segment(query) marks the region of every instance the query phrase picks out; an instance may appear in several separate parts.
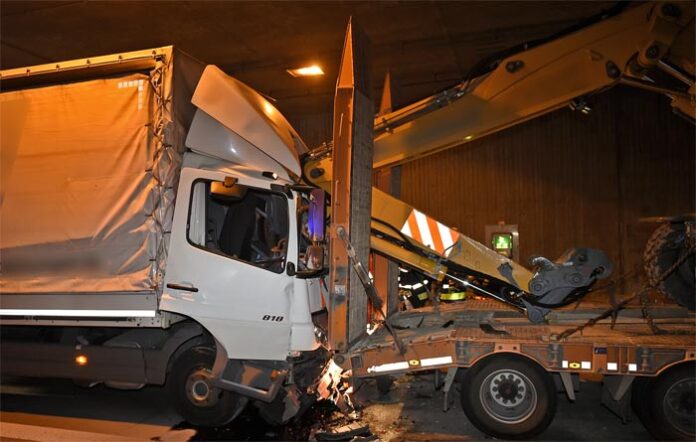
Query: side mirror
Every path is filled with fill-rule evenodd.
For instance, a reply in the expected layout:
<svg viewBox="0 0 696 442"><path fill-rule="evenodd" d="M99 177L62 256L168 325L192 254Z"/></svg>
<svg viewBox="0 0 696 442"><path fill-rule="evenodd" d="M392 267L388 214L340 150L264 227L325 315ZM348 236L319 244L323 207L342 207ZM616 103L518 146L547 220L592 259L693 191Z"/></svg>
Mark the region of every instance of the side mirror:
<svg viewBox="0 0 696 442"><path fill-rule="evenodd" d="M324 249L322 246L312 245L307 248L306 253L307 269L314 271L323 269L324 261Z"/></svg>
<svg viewBox="0 0 696 442"><path fill-rule="evenodd" d="M310 238L313 242L320 242L324 240L325 236L325 192L320 189L313 189L310 193L310 201L308 217L308 227Z"/></svg>
<svg viewBox="0 0 696 442"><path fill-rule="evenodd" d="M286 268L286 272L288 276L294 276L300 279L306 279L318 277L324 273L323 263L324 259L324 248L321 246L309 246L306 251L307 265L308 270L302 271L297 271L294 264L289 262Z"/></svg>

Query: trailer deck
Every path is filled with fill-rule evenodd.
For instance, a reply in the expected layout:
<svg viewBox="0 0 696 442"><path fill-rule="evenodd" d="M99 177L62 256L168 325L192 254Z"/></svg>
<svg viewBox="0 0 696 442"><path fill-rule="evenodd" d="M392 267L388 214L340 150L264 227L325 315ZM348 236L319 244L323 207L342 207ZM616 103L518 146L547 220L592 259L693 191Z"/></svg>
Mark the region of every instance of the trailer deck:
<svg viewBox="0 0 696 442"><path fill-rule="evenodd" d="M557 337L565 331L583 324L610 308L607 304L588 302L555 311L548 315L546 324L533 324L520 313L496 301L490 300L466 300L455 304L443 304L398 313L391 317L391 323L407 350L401 355L393 338L383 326L357 342L347 354L350 359L353 376L365 377L438 368L469 367L484 357L497 353L516 353L532 359L550 372L567 372L646 376L655 376L670 366L681 361L696 359L696 316L679 306L671 305L649 308L653 323L661 332L656 334L644 317L639 305L632 305L618 312L613 327L611 318L602 320L563 339Z"/></svg>

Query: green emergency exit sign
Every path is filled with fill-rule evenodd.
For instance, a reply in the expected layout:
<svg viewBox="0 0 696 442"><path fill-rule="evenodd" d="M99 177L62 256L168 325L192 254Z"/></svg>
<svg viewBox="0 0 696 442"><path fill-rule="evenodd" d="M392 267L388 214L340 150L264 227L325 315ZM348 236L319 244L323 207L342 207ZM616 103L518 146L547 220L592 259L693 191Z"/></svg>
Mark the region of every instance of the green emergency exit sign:
<svg viewBox="0 0 696 442"><path fill-rule="evenodd" d="M509 255L512 249L513 245L513 237L511 233L494 233L492 236L492 245L493 249L504 254Z"/></svg>

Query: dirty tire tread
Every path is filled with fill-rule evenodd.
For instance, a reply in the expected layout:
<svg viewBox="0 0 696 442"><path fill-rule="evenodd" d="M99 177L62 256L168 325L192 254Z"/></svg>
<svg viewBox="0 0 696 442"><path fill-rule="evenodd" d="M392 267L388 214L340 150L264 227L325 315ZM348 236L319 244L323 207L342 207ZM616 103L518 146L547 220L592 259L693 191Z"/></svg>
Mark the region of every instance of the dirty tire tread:
<svg viewBox="0 0 696 442"><path fill-rule="evenodd" d="M689 376L694 377L695 364L687 363L670 368L655 379L643 379L633 387L632 396L632 404L634 411L649 433L657 440L685 440L692 441L696 439L696 428L693 429L693 433L687 434L672 426L666 417L662 407L664 394L675 381Z"/></svg>
<svg viewBox="0 0 696 442"><path fill-rule="evenodd" d="M172 364L171 372L168 377L166 387L170 398L176 410L186 421L195 426L212 427L220 426L228 423L240 414L248 402L247 398L228 391L220 390L219 400L215 405L208 408L198 407L188 400L185 389L186 380L191 372L201 367L212 368L215 356L215 350L209 347L197 346L189 349L180 354Z"/></svg>
<svg viewBox="0 0 696 442"><path fill-rule="evenodd" d="M536 436L545 430L552 422L556 412L557 400L557 392L551 376L538 365L531 361L515 355L502 355L488 358L478 363L467 370L463 380L460 398L463 409L470 422L481 431L493 437L504 439L526 439ZM487 414L480 402L479 394L480 388L487 375L497 370L506 368L513 369L527 376L534 385L537 391L537 408L529 417L520 423L512 424L504 424L495 420Z"/></svg>

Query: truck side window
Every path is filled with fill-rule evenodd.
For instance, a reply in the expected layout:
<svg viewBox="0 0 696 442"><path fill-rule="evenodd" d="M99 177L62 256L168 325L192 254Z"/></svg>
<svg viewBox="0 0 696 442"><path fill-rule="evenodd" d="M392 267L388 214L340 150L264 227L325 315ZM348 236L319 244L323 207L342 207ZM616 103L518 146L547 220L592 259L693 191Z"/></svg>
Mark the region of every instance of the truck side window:
<svg viewBox="0 0 696 442"><path fill-rule="evenodd" d="M229 194L211 193L211 183L222 184L218 182L198 180L193 184L187 235L190 244L218 254L249 263L280 274L284 269L286 257L289 231L289 223L287 198L283 195L239 185Z"/></svg>

